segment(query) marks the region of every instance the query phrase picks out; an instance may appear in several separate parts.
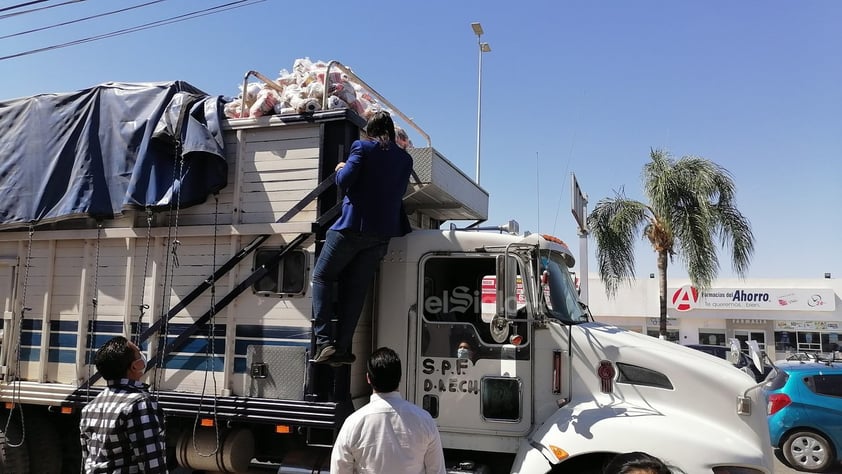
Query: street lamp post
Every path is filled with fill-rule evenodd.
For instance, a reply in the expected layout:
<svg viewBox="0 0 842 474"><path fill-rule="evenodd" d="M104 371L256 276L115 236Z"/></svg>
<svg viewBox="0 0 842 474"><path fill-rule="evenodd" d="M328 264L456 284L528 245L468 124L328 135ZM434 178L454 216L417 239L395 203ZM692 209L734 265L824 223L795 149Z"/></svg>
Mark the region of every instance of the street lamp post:
<svg viewBox="0 0 842 474"><path fill-rule="evenodd" d="M479 60L478 63L478 89L477 112L477 132L476 155L476 183L480 184L480 167L481 145L481 109L482 87L482 58L483 54L491 51L490 45L486 42L481 42L481 37L484 32L479 22L475 22L470 25L477 36Z"/></svg>

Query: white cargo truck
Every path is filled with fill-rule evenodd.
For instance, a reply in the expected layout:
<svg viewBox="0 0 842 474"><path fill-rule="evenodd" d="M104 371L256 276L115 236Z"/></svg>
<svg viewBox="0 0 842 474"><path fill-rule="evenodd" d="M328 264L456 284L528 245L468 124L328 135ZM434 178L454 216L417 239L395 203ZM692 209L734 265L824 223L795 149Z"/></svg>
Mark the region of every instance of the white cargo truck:
<svg viewBox="0 0 842 474"><path fill-rule="evenodd" d="M174 466L206 471L247 472L252 464L275 465L279 472L328 472L330 446L345 416L368 400L363 363L373 347L391 346L405 364L400 393L431 413L439 427L450 472L596 473L615 453L640 450L656 455L689 473L771 474L772 460L763 397L751 378L728 364L687 348L593 321L570 276L574 256L559 238L519 232L513 222L492 230L478 228L487 215L488 194L430 146L412 150L415 172L404 201L415 231L391 241L354 338L355 364L336 367L308 363L312 348L310 272L340 197L332 181L333 170L359 135L363 121L354 111L342 110L218 121L214 102L184 83L166 84L106 84L94 91L0 102L0 107L0 223L0 303L3 309L0 379L0 466L4 472L79 472L78 412L103 387L89 358L106 339L119 334L137 341L149 358L147 381L167 415L166 435ZM143 108L146 89L164 90L168 107ZM98 116L80 104L115 102ZM440 229L445 221L475 221L469 228ZM32 143L34 118L39 116L39 141ZM471 347L470 356L457 357L458 346Z"/></svg>

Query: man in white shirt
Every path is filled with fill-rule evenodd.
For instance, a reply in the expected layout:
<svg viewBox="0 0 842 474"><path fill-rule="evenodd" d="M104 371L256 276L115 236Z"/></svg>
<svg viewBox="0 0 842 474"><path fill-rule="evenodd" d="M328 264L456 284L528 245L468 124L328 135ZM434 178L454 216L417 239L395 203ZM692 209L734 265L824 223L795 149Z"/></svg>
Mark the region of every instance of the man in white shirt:
<svg viewBox="0 0 842 474"><path fill-rule="evenodd" d="M446 474L445 465L440 436L435 422L428 412L404 399L397 390L402 374L400 358L392 349L381 347L371 354L367 364L367 380L373 391L369 403L349 416L342 427L334 445L331 458L331 474L359 473L380 474L390 472L405 474Z"/></svg>

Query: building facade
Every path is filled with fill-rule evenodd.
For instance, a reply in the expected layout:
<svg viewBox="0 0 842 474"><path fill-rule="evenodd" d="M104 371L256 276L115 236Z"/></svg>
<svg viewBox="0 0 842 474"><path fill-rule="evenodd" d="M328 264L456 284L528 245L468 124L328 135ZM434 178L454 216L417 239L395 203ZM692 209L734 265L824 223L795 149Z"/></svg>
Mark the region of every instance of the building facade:
<svg viewBox="0 0 842 474"><path fill-rule="evenodd" d="M753 340L775 360L797 352L826 353L842 350L842 307L839 300L842 289L842 280L830 278L802 279L718 279L704 292L691 287L689 279L668 279L667 295L668 339L681 344L703 344L728 345L731 338L739 339L745 350L747 340ZM657 278L636 279L622 285L614 298L608 298L600 280L592 275L588 282L588 304L596 320L657 337L659 332L659 291Z"/></svg>

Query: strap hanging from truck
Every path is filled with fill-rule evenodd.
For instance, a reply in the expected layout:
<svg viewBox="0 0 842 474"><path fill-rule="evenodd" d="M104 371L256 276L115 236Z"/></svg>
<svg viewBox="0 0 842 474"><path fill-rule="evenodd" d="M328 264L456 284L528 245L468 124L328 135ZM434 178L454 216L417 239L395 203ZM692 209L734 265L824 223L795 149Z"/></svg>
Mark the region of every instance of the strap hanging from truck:
<svg viewBox="0 0 842 474"><path fill-rule="evenodd" d="M142 329L143 321L146 310L149 309L149 305L144 303L146 284L146 279L148 274L150 251L152 238L151 231L151 225L153 217L153 212L151 208L147 206L146 211L146 245L144 265L144 270L142 280L139 302L137 306L138 310L138 319L132 335L132 341L140 348L142 348L140 337Z"/></svg>
<svg viewBox="0 0 842 474"><path fill-rule="evenodd" d="M24 264L24 277L22 289L22 296L18 313L21 316L19 320L12 319L12 325L17 324L17 337L16 344L14 347L15 354L14 379L12 382L12 405L7 417L4 429L6 436L3 441L6 446L10 448L18 448L23 446L26 438L26 426L24 418L23 405L21 402L21 353L22 327L26 312L31 310L26 304L27 291L32 255L33 237L35 230L34 226L30 224L29 228L26 258ZM16 409L20 420L21 433L18 442L12 441L8 438L9 429ZM7 329L12 331L14 327ZM8 379L8 373L4 378Z"/></svg>
<svg viewBox="0 0 842 474"><path fill-rule="evenodd" d="M216 329L215 325L216 307L216 282L212 280L210 290L209 329L206 341L206 346L204 378L201 393L193 422L192 441L194 452L201 457L209 457L214 456L220 451L220 438L218 414L218 388L214 363L216 351ZM208 452L201 450L198 442L198 431L201 425L200 418L203 410L207 388L208 374L212 377L213 386L212 397L213 401L212 408L212 417L215 434L215 447ZM215 192L214 225L212 261L212 267L216 268L219 206L219 195Z"/></svg>
<svg viewBox="0 0 842 474"><path fill-rule="evenodd" d="M178 248L180 244L178 237L179 214L181 209L181 192L177 192L175 203L170 199L169 208L169 221L167 239L167 243L170 249L165 258L163 289L161 293L161 329L158 333L158 350L167 344L169 330L168 323L169 319L164 319L165 313L170 307L170 295L175 276L170 263L171 257L173 267L179 267L178 254ZM173 163L173 177L181 176L184 166L184 157L182 153L182 145L180 132L181 128L180 123L176 128L176 132L173 136L174 156L178 157ZM163 380L163 372L162 367L156 366L152 384L153 390L157 394ZM173 184L175 188L175 177Z"/></svg>
<svg viewBox="0 0 842 474"><path fill-rule="evenodd" d="M91 300L91 312L86 322L86 333L87 341L85 358L84 358L88 376L90 379L95 362L94 355L97 349L96 340L96 332L98 313L98 293L99 291L98 284L103 223L102 220L97 220L97 234L96 238L94 267L93 284Z"/></svg>

